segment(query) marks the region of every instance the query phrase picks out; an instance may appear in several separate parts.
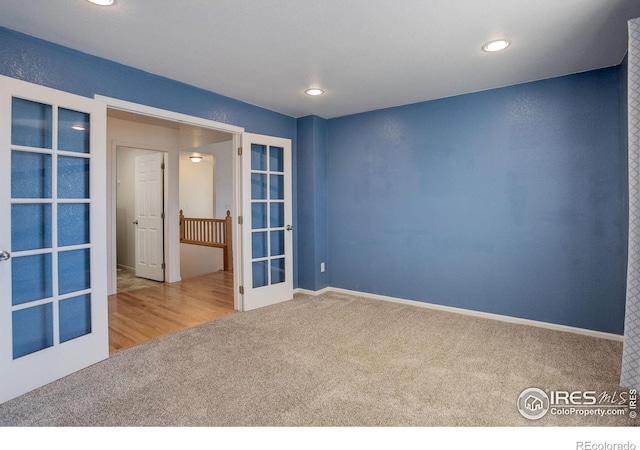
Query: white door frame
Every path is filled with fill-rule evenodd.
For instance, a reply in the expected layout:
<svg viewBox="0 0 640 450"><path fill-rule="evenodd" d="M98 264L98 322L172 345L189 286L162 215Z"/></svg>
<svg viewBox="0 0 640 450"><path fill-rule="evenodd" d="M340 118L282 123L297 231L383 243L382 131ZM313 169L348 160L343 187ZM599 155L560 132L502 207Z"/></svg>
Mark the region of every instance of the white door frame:
<svg viewBox="0 0 640 450"><path fill-rule="evenodd" d="M186 124L211 129L228 133L232 135L232 148L237 149L241 145L244 128L210 120L117 99L99 95L94 95L95 100L103 103L105 110L109 108ZM178 155L175 151L176 168L171 164L172 158L172 153L166 162L166 175L169 179L165 200L167 203L165 227L168 241L165 251L166 268L165 275L166 282L173 282L180 281L180 258L179 225L177 218L179 214L177 176L177 165ZM107 169L107 200L108 204L107 213L107 261L109 294L116 293L117 266L115 240L115 198L116 178L114 162L115 158L113 146L107 146L107 160L112 162ZM242 299L238 292L238 288L242 281L241 247L240 228L234 219L232 226L234 281L234 309L242 311ZM241 214L241 166L239 158L233 157L233 200L231 213L234 218ZM171 220L174 216L177 220Z"/></svg>

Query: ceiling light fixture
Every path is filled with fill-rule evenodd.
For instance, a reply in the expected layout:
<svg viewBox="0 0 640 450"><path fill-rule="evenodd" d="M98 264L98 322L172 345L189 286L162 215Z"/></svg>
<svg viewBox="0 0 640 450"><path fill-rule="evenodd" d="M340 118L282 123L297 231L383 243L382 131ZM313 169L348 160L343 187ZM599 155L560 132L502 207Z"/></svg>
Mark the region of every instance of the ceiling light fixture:
<svg viewBox="0 0 640 450"><path fill-rule="evenodd" d="M71 128L75 130L81 131L85 131L86 129L87 128L81 125L73 125Z"/></svg>
<svg viewBox="0 0 640 450"><path fill-rule="evenodd" d="M203 159L201 155L193 155L189 157L191 161L195 163L199 163Z"/></svg>
<svg viewBox="0 0 640 450"><path fill-rule="evenodd" d="M321 89L317 88L310 88L306 90L305 93L312 96L317 96L322 94L325 92Z"/></svg>
<svg viewBox="0 0 640 450"><path fill-rule="evenodd" d="M110 6L114 4L115 2L115 0L86 0L89 1L89 2L99 6Z"/></svg>
<svg viewBox="0 0 640 450"><path fill-rule="evenodd" d="M496 40L489 42L482 46L482 50L486 52L497 52L505 49L510 45L510 41L503 39L499 39L501 40Z"/></svg>

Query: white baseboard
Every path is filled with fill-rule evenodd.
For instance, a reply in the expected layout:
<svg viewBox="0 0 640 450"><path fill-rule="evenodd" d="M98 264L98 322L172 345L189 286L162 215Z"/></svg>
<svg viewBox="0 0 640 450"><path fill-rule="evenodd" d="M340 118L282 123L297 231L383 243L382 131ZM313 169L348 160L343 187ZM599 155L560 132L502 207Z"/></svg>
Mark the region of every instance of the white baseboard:
<svg viewBox="0 0 640 450"><path fill-rule="evenodd" d="M125 270L131 272L135 272L135 268L123 265L124 264L117 264L117 268Z"/></svg>
<svg viewBox="0 0 640 450"><path fill-rule="evenodd" d="M317 291L313 291L299 288L294 290L294 293L299 293L308 295L317 296L330 292L342 293L371 299L404 304L425 308L465 315L488 319L517 324L533 326L557 331L568 332L576 334L622 342L625 336L616 334L551 323L520 318L453 307L418 301L399 298L333 287L327 287Z"/></svg>
<svg viewBox="0 0 640 450"><path fill-rule="evenodd" d="M328 292L330 292L334 289L330 287L327 287L320 290L316 291L309 290L301 288L298 288L294 289L294 294L298 293L308 295L314 296L318 296Z"/></svg>

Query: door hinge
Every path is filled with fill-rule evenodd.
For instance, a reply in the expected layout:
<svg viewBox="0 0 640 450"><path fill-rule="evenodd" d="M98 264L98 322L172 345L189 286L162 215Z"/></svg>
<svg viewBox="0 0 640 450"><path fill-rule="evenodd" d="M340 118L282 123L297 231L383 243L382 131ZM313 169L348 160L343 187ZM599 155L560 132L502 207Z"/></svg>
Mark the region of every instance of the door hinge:
<svg viewBox="0 0 640 450"><path fill-rule="evenodd" d="M243 286L239 286L239 293L242 295L244 295L244 288Z"/></svg>
<svg viewBox="0 0 640 450"><path fill-rule="evenodd" d="M165 163L163 163L165 162L161 163L161 170L165 170Z"/></svg>
<svg viewBox="0 0 640 450"><path fill-rule="evenodd" d="M165 214L163 211L161 214L161 219L165 219Z"/></svg>
<svg viewBox="0 0 640 450"><path fill-rule="evenodd" d="M162 269L165 269L166 268L165 263L162 263L161 266Z"/></svg>
<svg viewBox="0 0 640 450"><path fill-rule="evenodd" d="M238 156L241 156L243 151L243 148L242 147L238 147L237 152L238 150Z"/></svg>
<svg viewBox="0 0 640 450"><path fill-rule="evenodd" d="M243 216L238 216L238 224L241 225L243 224Z"/></svg>

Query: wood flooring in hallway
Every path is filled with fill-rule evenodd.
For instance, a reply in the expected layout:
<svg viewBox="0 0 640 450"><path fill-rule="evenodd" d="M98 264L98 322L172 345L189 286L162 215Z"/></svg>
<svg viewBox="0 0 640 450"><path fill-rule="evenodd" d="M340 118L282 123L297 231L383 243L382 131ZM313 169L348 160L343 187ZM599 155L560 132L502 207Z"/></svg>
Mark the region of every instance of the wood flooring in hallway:
<svg viewBox="0 0 640 450"><path fill-rule="evenodd" d="M109 312L109 339L110 353L124 349L167 335L234 313L233 296L233 271L220 271L172 283L163 283L159 285L111 295L108 300Z"/></svg>

